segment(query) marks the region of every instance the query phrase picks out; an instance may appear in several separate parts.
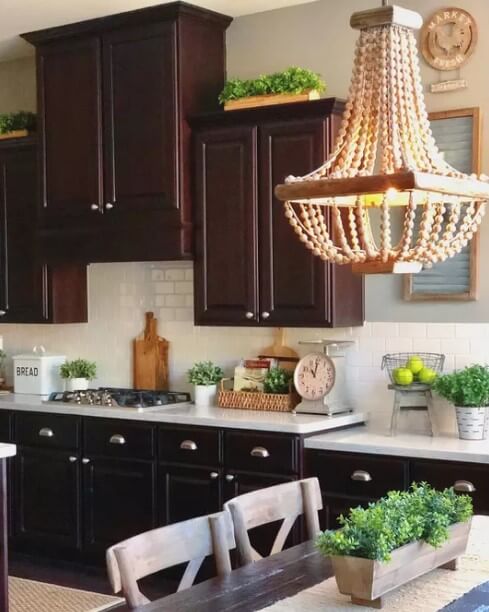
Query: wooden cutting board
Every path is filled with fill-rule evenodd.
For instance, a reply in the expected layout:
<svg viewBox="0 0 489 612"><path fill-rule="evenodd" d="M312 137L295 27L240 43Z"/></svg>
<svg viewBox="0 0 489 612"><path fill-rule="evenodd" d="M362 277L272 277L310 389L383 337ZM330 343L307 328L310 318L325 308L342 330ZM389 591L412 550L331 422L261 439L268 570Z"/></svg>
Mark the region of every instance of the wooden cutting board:
<svg viewBox="0 0 489 612"><path fill-rule="evenodd" d="M275 338L273 344L261 350L259 356L261 358L274 358L278 360L281 367L288 369L293 370L299 359L298 353L293 349L285 345L285 332L284 328L277 328L275 332Z"/></svg>
<svg viewBox="0 0 489 612"><path fill-rule="evenodd" d="M133 347L133 386L137 389L162 390L168 390L168 351L169 341L157 335L157 319L154 318L154 312L145 312L146 324L144 331L134 340Z"/></svg>

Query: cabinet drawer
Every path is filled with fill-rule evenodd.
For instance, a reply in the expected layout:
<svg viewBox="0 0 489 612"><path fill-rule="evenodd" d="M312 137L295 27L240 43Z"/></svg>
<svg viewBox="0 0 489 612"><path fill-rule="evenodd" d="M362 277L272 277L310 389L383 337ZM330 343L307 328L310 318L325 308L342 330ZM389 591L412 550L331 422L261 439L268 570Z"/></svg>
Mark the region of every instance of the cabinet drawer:
<svg viewBox="0 0 489 612"><path fill-rule="evenodd" d="M475 490L469 493L473 499L474 507L475 512L481 514L489 514L489 491L487 487L487 483L489 479L489 465L480 465L464 463L437 461L423 461L419 460L411 462L411 480L417 482L427 482L437 489L442 489L453 486L459 481L459 486L466 487L471 484Z"/></svg>
<svg viewBox="0 0 489 612"><path fill-rule="evenodd" d="M154 455L154 428L151 424L111 419L86 419L84 425L84 443L83 448L86 455L98 455L111 457L152 459Z"/></svg>
<svg viewBox="0 0 489 612"><path fill-rule="evenodd" d="M276 473L297 473L298 468L297 453L298 442L295 437L282 435L234 432L225 432L225 465L228 470L244 470L253 472Z"/></svg>
<svg viewBox="0 0 489 612"><path fill-rule="evenodd" d="M160 429L159 434L159 453L160 459L166 462L215 466L220 464L219 442L220 436L219 431L214 429L202 429L182 428L176 427Z"/></svg>
<svg viewBox="0 0 489 612"><path fill-rule="evenodd" d="M407 485L407 474L408 462L400 459L358 454L324 452L320 451L307 451L307 472L309 476L315 476L319 478L322 491L328 493L376 499L381 497L391 490L404 490Z"/></svg>
<svg viewBox="0 0 489 612"><path fill-rule="evenodd" d="M20 445L48 448L73 449L78 449L80 442L80 429L81 419L77 417L53 414L29 413L17 413L15 416L15 442Z"/></svg>

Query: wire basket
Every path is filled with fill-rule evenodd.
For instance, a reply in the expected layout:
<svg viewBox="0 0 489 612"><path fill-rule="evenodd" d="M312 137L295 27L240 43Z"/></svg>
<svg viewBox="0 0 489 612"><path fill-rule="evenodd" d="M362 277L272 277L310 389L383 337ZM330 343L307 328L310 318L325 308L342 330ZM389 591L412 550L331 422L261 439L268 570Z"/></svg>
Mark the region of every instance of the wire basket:
<svg viewBox="0 0 489 612"><path fill-rule="evenodd" d="M391 383L395 385L394 372L397 368L405 367L411 357L418 357L423 361L424 367L432 369L438 374L442 372L446 355L436 353L418 352L403 352L401 353L394 353L383 355L381 369L386 370L389 376ZM421 384L416 379L416 375L414 375L414 383Z"/></svg>

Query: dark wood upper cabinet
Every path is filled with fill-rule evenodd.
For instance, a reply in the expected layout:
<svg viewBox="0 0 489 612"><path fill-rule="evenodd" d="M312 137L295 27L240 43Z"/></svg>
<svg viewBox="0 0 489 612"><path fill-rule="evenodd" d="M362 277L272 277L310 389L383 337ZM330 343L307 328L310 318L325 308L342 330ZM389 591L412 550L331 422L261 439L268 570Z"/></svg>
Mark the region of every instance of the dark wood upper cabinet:
<svg viewBox="0 0 489 612"><path fill-rule="evenodd" d="M192 231L190 141L188 115L217 109L225 73L225 31L232 19L179 1L23 35L37 49L42 183L41 236L43 253L49 261L139 261L189 258L192 254Z"/></svg>
<svg viewBox="0 0 489 612"><path fill-rule="evenodd" d="M37 148L34 139L18 139L0 143L0 311L2 323L59 323L82 322L87 321L87 289L86 266L82 264L47 265L40 256L38 250L35 221L37 212L38 192Z"/></svg>
<svg viewBox="0 0 489 612"><path fill-rule="evenodd" d="M256 169L256 127L245 126L203 131L196 136L196 198L195 225L199 238L197 242L195 264L196 292L195 297L199 323L218 324L224 322L236 324L257 322L258 295L257 290L257 252L258 248L256 231L257 215Z"/></svg>
<svg viewBox="0 0 489 612"><path fill-rule="evenodd" d="M325 326L362 325L364 320L364 302L363 279L352 274L351 268L326 263L311 254L300 242L285 218L283 206L274 196L274 188L290 174L303 175L318 167L330 152L343 104L332 98L320 101L214 114L195 118L196 198L195 319L199 325Z"/></svg>

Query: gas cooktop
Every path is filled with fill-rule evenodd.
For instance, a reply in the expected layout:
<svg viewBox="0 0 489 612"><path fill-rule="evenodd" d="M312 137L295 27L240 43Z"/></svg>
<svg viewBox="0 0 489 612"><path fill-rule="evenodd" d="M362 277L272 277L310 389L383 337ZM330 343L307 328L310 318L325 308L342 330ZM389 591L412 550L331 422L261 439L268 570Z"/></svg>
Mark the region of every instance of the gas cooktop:
<svg viewBox="0 0 489 612"><path fill-rule="evenodd" d="M127 408L139 411L154 410L166 405L186 402L190 402L190 394L182 392L142 390L100 387L102 388L76 391L55 392L51 394L45 403L54 403L58 402L89 406L99 406L121 408Z"/></svg>

